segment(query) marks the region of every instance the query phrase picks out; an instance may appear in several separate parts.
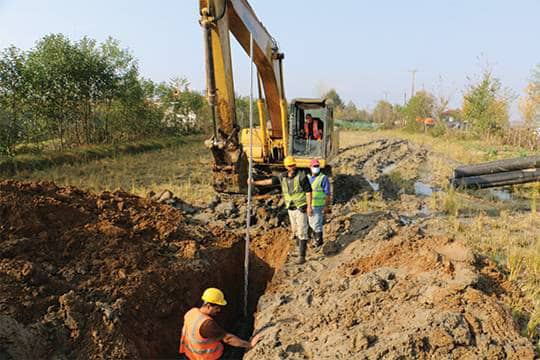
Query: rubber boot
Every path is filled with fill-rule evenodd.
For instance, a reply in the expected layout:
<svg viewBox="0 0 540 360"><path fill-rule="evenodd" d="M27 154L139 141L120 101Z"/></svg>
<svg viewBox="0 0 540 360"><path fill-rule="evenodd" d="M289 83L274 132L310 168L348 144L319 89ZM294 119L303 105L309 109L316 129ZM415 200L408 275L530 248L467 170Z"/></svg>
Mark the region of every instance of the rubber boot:
<svg viewBox="0 0 540 360"><path fill-rule="evenodd" d="M323 233L321 232L316 232L314 238L314 246L317 248L321 247L323 244Z"/></svg>
<svg viewBox="0 0 540 360"><path fill-rule="evenodd" d="M299 240L299 255L298 259L296 263L300 265L301 264L305 263L305 260L307 248L307 240Z"/></svg>

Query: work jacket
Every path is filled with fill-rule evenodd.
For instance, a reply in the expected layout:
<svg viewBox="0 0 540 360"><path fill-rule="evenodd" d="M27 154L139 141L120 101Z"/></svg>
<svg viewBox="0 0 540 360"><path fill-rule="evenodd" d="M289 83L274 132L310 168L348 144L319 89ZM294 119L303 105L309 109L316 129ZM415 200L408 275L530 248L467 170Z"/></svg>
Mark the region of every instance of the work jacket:
<svg viewBox="0 0 540 360"><path fill-rule="evenodd" d="M301 172L297 172L294 178L293 183L293 188L289 190L289 185L287 180L287 176L281 177L281 185L286 207L288 209L290 208L292 203L298 209L302 208L302 207L307 205L307 199L306 192L302 188L300 181L300 177L305 175Z"/></svg>
<svg viewBox="0 0 540 360"><path fill-rule="evenodd" d="M322 207L325 205L326 201L327 194L325 192L322 185L326 175L319 173L317 177L315 177L315 178L311 184L312 190L312 207Z"/></svg>
<svg viewBox="0 0 540 360"><path fill-rule="evenodd" d="M200 329L203 323L207 320L211 320L211 317L202 313L198 308L193 308L184 315L184 324L181 335L179 352L185 354L188 359L193 360L216 360L220 358L223 353L223 344L219 341L206 338L203 338L200 333Z"/></svg>

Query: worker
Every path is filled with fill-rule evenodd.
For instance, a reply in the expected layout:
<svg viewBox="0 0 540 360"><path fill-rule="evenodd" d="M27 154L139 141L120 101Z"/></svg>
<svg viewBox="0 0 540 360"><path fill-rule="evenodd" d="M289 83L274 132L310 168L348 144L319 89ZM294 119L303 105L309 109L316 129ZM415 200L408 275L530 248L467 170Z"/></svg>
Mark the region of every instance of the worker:
<svg viewBox="0 0 540 360"><path fill-rule="evenodd" d="M305 173L297 170L295 158L291 156L287 156L284 160L284 165L287 171L268 179L253 181L254 185L262 186L277 185L281 185L282 192L290 220L292 237L296 241L298 248L298 257L297 264L304 264L307 250L308 232L309 227L308 222L308 216L312 216L312 189Z"/></svg>
<svg viewBox="0 0 540 360"><path fill-rule="evenodd" d="M324 213L330 211L331 197L331 193L330 182L327 176L320 172L320 163L318 159L312 159L310 165L311 175L308 177L312 188L312 215L308 217L310 227L312 231L314 239L314 247L320 247L323 243L323 235Z"/></svg>
<svg viewBox="0 0 540 360"><path fill-rule="evenodd" d="M201 307L194 307L185 314L180 343L179 353L184 354L187 359L192 360L211 360L220 359L223 353L224 349L222 342L231 346L243 348L248 350L254 347L259 340L259 336L254 336L250 341L246 341L232 334L228 333L213 319L222 309L227 304L223 292L216 288L209 288L204 291L202 298L203 303Z"/></svg>
<svg viewBox="0 0 540 360"><path fill-rule="evenodd" d="M308 113L305 120L304 125L304 130L305 138L308 139L321 140L322 138L322 128L321 124L322 122L320 119L316 120L313 119L312 115Z"/></svg>

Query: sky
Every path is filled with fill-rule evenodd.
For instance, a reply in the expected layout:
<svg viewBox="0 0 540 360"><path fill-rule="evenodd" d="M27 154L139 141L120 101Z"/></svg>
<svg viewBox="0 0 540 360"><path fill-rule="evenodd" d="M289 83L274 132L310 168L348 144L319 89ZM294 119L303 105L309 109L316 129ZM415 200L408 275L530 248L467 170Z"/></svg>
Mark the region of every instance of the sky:
<svg viewBox="0 0 540 360"><path fill-rule="evenodd" d="M464 90L487 66L515 96L521 95L536 64L540 64L540 0L382 0L376 1L354 0L249 0L257 15L285 53L284 72L287 99L318 96L333 87L347 103L351 99L358 107L373 109L379 99L386 99L394 103L403 103L405 93L411 93L411 70L416 69L416 90L425 89L439 96L449 97L452 108L460 106ZM111 36L116 39L138 59L141 74L156 81L166 81L179 76L188 78L193 89L204 90L204 56L202 32L198 22L198 0L108 0L78 1L70 0L0 0L0 49L12 45L23 49L31 49L37 40L49 33L62 33L75 40L87 36L102 41ZM234 78L236 93L249 95L249 59L233 39ZM512 113L513 121L520 117L514 103Z"/></svg>

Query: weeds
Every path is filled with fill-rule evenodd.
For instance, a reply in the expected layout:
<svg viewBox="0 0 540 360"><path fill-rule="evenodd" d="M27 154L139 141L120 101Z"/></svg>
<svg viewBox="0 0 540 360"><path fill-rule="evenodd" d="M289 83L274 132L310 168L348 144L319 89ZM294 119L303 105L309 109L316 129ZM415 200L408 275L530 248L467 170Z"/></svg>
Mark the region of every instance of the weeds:
<svg viewBox="0 0 540 360"><path fill-rule="evenodd" d="M151 190L156 191L167 189L171 191L177 196L188 202L205 202L210 200L213 195L211 169L211 157L209 152L202 144L200 137L188 137L184 143L154 151L144 153L123 155L76 164L66 164L38 171L21 171L14 177L19 180L30 180L34 181L45 180L52 181L61 186L75 186L82 189L96 191L112 190L120 188L143 197Z"/></svg>

